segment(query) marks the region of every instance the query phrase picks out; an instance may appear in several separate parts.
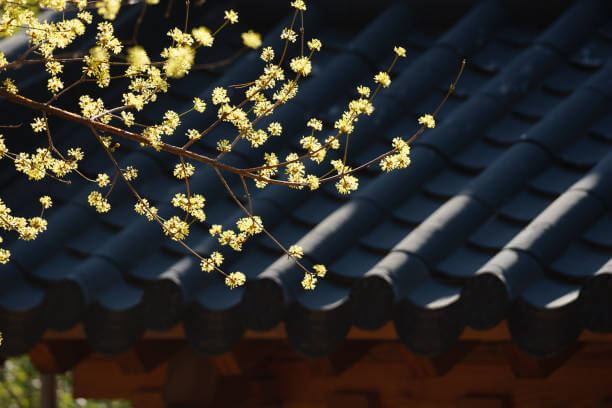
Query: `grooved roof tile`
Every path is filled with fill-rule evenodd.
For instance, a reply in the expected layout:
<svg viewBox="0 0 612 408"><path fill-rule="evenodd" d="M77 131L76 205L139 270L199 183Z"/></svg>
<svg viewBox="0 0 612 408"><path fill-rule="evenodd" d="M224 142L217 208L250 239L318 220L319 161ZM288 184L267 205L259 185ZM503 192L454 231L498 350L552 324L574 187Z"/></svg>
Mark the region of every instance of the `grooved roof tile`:
<svg viewBox="0 0 612 408"><path fill-rule="evenodd" d="M270 330L283 320L292 346L305 355L324 356L339 346L352 326L373 331L393 319L399 339L411 350L429 357L450 348L466 325L482 331L507 319L513 340L524 350L538 357L548 357L573 345L582 329L611 333L612 263L611 219L612 199L612 115L611 17L602 0L577 1L547 28L535 28L515 19L498 0L483 1L447 28L424 26L406 3L398 2L379 11L368 23L336 25L326 20L327 9L313 5L305 15L307 30L323 40L323 53L313 60L313 77L302 82L297 98L260 123L265 127L272 120L283 122L283 137L272 138L259 150L239 142L223 162L240 167L258 165L265 150L284 158L312 116L325 121L325 138L360 84L371 84L371 77L390 60L393 45L406 46L408 55L392 70L393 84L376 96L374 114L360 120L350 140L348 162L354 167L385 151L394 137L409 138L417 129L416 118L435 109L453 79L460 59L467 58L466 72L437 118L437 127L426 132L413 143L409 168L381 176L377 164L359 174L360 190L348 196L339 196L331 182L315 193L272 186L262 191L250 188L255 214L261 215L266 228L286 247L296 243L304 248L304 264L325 263L329 271L313 293L301 290L302 271L264 235L237 252L221 247L227 270L246 273L247 287L228 290L219 274L201 272L198 260L161 234L157 225L132 217L134 200L124 186L118 184L111 198L114 210L107 216L94 215L85 202L92 187L82 182L57 186L42 180L32 190L22 174L9 175L7 163L0 161L0 187L13 192L5 201L22 212L43 193L52 194L57 205L48 214L49 230L27 245L7 236L14 262L0 266L0 326L7 341L0 354L24 353L38 341L46 327L65 331L80 321L94 350L113 355L133 347L146 329L167 330L181 322L192 345L210 356L230 351L247 329ZM179 81L142 115L155 122L167 109L189 108L194 95L207 98L214 87L243 82L260 74L259 52L250 50L228 66L205 69ZM149 155L148 150L126 141L117 156L122 166L133 164L145 176L134 183L165 217L173 214L168 200L185 189L170 174L177 161L167 155ZM206 195L206 223L192 226L188 243L202 256L218 249L217 240L207 232L212 223L232 227L243 214L227 196L212 169L202 169L190 181L191 191ZM82 128L51 122L63 146L83 145L88 158L82 169L88 174L113 169ZM217 117L212 106L203 114L185 116L173 142L179 143L188 128L201 128ZM278 33L291 16L268 17L264 45L280 45ZM45 96L33 86L43 77L30 69L22 82L25 95ZM240 46L238 39L219 41L218 59L232 55ZM0 51L15 56L24 39L14 38L0 42ZM1 109L17 121L29 122L24 112L0 100ZM226 175L229 185L243 204L247 204L239 178ZM193 147L214 155L216 138L207 137ZM232 127L220 127L219 135L234 138ZM135 14L119 21L126 33ZM108 92L108 100L120 101L117 88ZM26 135L15 143L23 148L33 139ZM204 12L194 20L203 25L210 17ZM341 150L327 157L343 157ZM159 48L149 36L147 44Z"/></svg>

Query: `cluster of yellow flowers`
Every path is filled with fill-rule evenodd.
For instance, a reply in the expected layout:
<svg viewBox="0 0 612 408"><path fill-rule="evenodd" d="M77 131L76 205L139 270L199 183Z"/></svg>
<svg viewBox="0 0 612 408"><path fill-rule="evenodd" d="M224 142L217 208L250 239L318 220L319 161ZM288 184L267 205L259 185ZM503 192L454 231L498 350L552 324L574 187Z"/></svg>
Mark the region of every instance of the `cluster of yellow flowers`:
<svg viewBox="0 0 612 408"><path fill-rule="evenodd" d="M127 78L130 82L122 96L122 105L112 109L106 108L103 99L84 95L79 97L80 114L84 117L106 125L115 120L127 127L139 127L146 144L158 150L162 148L163 136L173 135L181 124L181 117L194 111L204 113L208 102L196 96L191 108L184 112L166 111L161 123L141 125L136 116L148 104L156 102L160 94L168 91L170 78L182 78L193 70L196 52L200 47L212 47L222 27L239 22L238 12L225 10L223 24L214 32L204 26L182 29L175 26L166 33L169 43L160 53L162 61L152 62L146 50L137 43L124 50L124 45L115 37L113 25L110 21L98 22L95 46L88 50L83 57L73 59L82 62L83 77L73 84L65 86L61 78L65 61L55 57L54 52L67 47L85 32L94 17L86 10L87 0L40 0L32 2L36 6L65 12L69 6L79 8L76 17L55 22L39 21L30 7L32 0L1 0L0 35L12 35L21 27L25 27L34 53L40 55L46 71L50 76L46 86L53 95L53 101L61 96L66 89L85 81L96 82L99 87L107 87L117 78ZM282 29L279 37L285 42L280 59L275 62L276 52L270 45L263 48L259 56L263 63L261 74L251 82L231 86L237 89L244 89L244 101L236 103L224 87L214 88L209 98L220 122L229 123L236 131L234 140L224 138L217 141L218 159L231 152L234 146L245 139L254 149L263 146L271 137L283 135L283 124L274 121L263 127L255 126L264 117L273 114L277 107L295 97L299 89L300 80L312 75L312 54L321 51L323 44L319 39L313 38L305 42L309 52L304 53L304 37L298 56L288 58L287 51L288 43L295 43L305 31L294 28L297 17L308 9L304 0L289 0L295 14L291 25ZM358 188L360 182L346 163L349 138L362 115L371 115L375 109L371 101L380 89L391 85L390 71L398 58L407 56L404 47L395 46L395 58L389 70L376 73L373 78L376 90L362 84L357 87L358 98L351 100L347 108L334 123L335 134L322 138L323 121L312 117L307 124L308 132L298 140L304 155L290 151L281 163L275 152L264 152L262 166L245 171L258 188L264 188L282 173L289 187L317 189L321 183L333 179L339 194L349 194ZM190 226L194 221L205 222L205 197L189 192L189 180L196 172L196 166L181 159L173 169L173 176L185 182L188 192L175 194L171 201L173 206L183 211L185 217L173 216L166 220L159 216L157 208L136 193L135 212L161 225L165 234L175 241L181 241L189 236ZM37 149L35 154L9 152L0 134L0 158L7 157L14 161L15 168L37 181L48 175L61 178L76 170L84 152L77 148L68 150L65 159L53 146L45 115L30 122L34 132L47 132L50 142L49 149ZM240 251L249 238L264 232L263 221L257 216L250 213L236 222L236 231L215 224L208 231L222 245ZM87 179L101 188L108 188L105 195L95 190L88 195L88 204L102 214L112 209L108 198L119 175L129 182L137 177L138 170L128 165L123 171L118 168L113 180L105 173L99 173L95 179ZM46 221L40 217L25 219L10 216L10 211L0 200L0 227L17 231L22 239L32 239L46 228ZM394 138L391 150L378 162L384 172L407 167L410 163L410 146L403 138ZM296 244L283 251L306 271L301 286L312 291L327 272L325 265L317 264L309 271L299 263L304 256L304 250ZM213 252L207 257L200 257L201 270L208 272L217 270L225 276L225 282L231 289L243 285L247 276L238 271L227 274L220 269L224 259L220 252ZM114 20L122 7L121 0L99 0L94 3L99 15L108 20ZM252 30L241 33L243 45L254 50L262 47L262 35ZM185 130L186 142L185 148L195 143L215 127L216 123L205 130L194 128ZM307 174L305 163L307 158L319 165L329 165L331 170L324 175ZM104 130L99 137L107 151L111 154L118 146ZM418 123L428 128L435 128L435 118L428 113L418 118ZM12 79L4 77L2 84L5 90L17 94L19 90ZM337 159L331 151L342 148L341 136L346 136L344 159ZM110 76L113 65L127 66L122 75ZM11 63L0 52L0 73ZM0 248L0 264L9 260L10 252ZM42 197L41 203L45 209L51 206L50 197ZM160 0L143 0L146 5L158 4ZM286 77L284 60L287 55L289 72Z"/></svg>
<svg viewBox="0 0 612 408"><path fill-rule="evenodd" d="M168 220L166 220L163 224L165 234L170 236L173 241L182 240L189 235L189 224L181 219L177 216L173 216Z"/></svg>
<svg viewBox="0 0 612 408"><path fill-rule="evenodd" d="M22 152L12 157L16 170L25 174L32 180L40 180L47 176L49 170L56 178L62 178L78 168L78 161L82 160L84 156L80 148L69 149L68 153L69 159L59 158L54 158L50 149L37 148L35 155Z"/></svg>
<svg viewBox="0 0 612 408"><path fill-rule="evenodd" d="M29 218L20 217L11 215L12 210L0 198L0 228L7 231L15 231L18 235L19 239L27 241L35 239L39 234L47 229L47 220L42 217L44 210L52 207L52 202L49 196L44 196L39 199L42 206L42 211L40 216ZM11 254L9 250L0 247L0 264L6 264L10 259ZM4 241L0 235L0 244Z"/></svg>
<svg viewBox="0 0 612 408"><path fill-rule="evenodd" d="M391 170L406 168L410 164L410 160L409 156L410 152L410 146L402 138L397 137L392 140L392 145L394 149L398 153L391 155L387 156L380 161L380 166L383 171L388 172L393 171Z"/></svg>
<svg viewBox="0 0 612 408"><path fill-rule="evenodd" d="M149 221L153 221L157 215L158 211L156 207L150 205L147 199L141 199L143 200L136 203L134 208L135 212L141 215L145 215Z"/></svg>
<svg viewBox="0 0 612 408"><path fill-rule="evenodd" d="M217 251L215 251L207 258L201 260L201 269L206 272L211 272L217 268L221 266L224 259L223 255Z"/></svg>
<svg viewBox="0 0 612 408"><path fill-rule="evenodd" d="M318 278L322 278L326 276L327 270L325 266L321 264L317 264L313 266L314 273L308 272L305 273L302 281L301 282L303 288L307 290L314 290L316 287L316 283L318 282Z"/></svg>
<svg viewBox="0 0 612 408"><path fill-rule="evenodd" d="M196 219L200 222L204 222L206 220L206 216L203 210L206 201L204 197L199 194L195 194L187 196L181 193L176 193L172 200L173 206L181 209Z"/></svg>
<svg viewBox="0 0 612 408"><path fill-rule="evenodd" d="M107 197L102 196L101 192L93 190L88 197L88 204L96 209L97 212L101 213L105 213L111 210L111 206L109 202L108 203Z"/></svg>

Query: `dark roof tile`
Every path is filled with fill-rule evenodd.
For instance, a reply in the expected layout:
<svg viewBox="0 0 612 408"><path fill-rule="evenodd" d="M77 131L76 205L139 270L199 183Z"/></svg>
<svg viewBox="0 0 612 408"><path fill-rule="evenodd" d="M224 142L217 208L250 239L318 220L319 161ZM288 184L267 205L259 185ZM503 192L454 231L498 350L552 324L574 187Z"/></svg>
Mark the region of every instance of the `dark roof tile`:
<svg viewBox="0 0 612 408"><path fill-rule="evenodd" d="M460 298L460 288L443 284L427 279L400 302L394 317L394 323L399 339L414 353L425 356L435 356L456 342L465 325Z"/></svg>
<svg viewBox="0 0 612 408"><path fill-rule="evenodd" d="M359 246L355 246L337 257L339 258L329 265L329 271L330 275L337 276L339 281L346 282L353 282L357 279L363 277L365 273L371 269L380 259L380 254L375 252L370 251Z"/></svg>
<svg viewBox="0 0 612 408"><path fill-rule="evenodd" d="M495 38L504 43L517 48L525 48L530 46L539 33L539 29L523 25L509 23L501 26L495 35Z"/></svg>
<svg viewBox="0 0 612 408"><path fill-rule="evenodd" d="M439 199L444 200L449 199L461 191L464 186L469 183L471 179L470 175L464 173L447 167L445 168L437 175L423 186L423 190L427 193Z"/></svg>
<svg viewBox="0 0 612 408"><path fill-rule="evenodd" d="M499 146L493 144L485 140L479 140L464 149L452 158L452 163L467 171L474 173L480 172L500 157L504 149Z"/></svg>
<svg viewBox="0 0 612 408"><path fill-rule="evenodd" d="M509 243L507 247L527 252L544 264L550 263L567 244L570 238L578 234L595 220L602 215L603 207L601 203L584 192L570 190L562 195L542 212Z"/></svg>
<svg viewBox="0 0 612 408"><path fill-rule="evenodd" d="M577 282L578 283L591 276L598 270L598 268L608 260L612 254L610 251L600 251L579 241L573 241L567 248L549 267L553 272L561 275L569 281Z"/></svg>
<svg viewBox="0 0 612 408"><path fill-rule="evenodd" d="M543 84L544 88L552 92L562 95L569 95L580 86L584 83L587 78L591 75L591 72L587 70L577 68L567 64L563 64L557 71L546 79Z"/></svg>
<svg viewBox="0 0 612 408"><path fill-rule="evenodd" d="M485 137L492 142L502 145L509 145L515 143L520 140L524 134L530 127L530 123L511 114L506 114L503 118L495 123L485 131Z"/></svg>
<svg viewBox="0 0 612 408"><path fill-rule="evenodd" d="M393 217L412 226L416 226L429 216L441 205L440 201L419 191L409 197L403 204L393 211Z"/></svg>
<svg viewBox="0 0 612 408"><path fill-rule="evenodd" d="M539 120L560 102L560 98L552 93L539 89L527 95L514 105L513 110L514 113L529 120Z"/></svg>
<svg viewBox="0 0 612 408"><path fill-rule="evenodd" d="M552 164L551 166L532 179L529 183L529 187L540 193L555 197L562 193L582 176L582 173L570 168L556 164Z"/></svg>
<svg viewBox="0 0 612 408"><path fill-rule="evenodd" d="M612 146L611 144L600 141L587 135L585 135L564 150L559 156L560 160L564 163L576 168L584 171L588 170L599 162L605 155Z"/></svg>
<svg viewBox="0 0 612 408"><path fill-rule="evenodd" d="M459 23L455 25L438 40L437 45L451 48L457 55L462 56L471 55L478 51L489 41L491 33L507 18L507 14L500 1L482 1L463 17Z"/></svg>
<svg viewBox="0 0 612 408"><path fill-rule="evenodd" d="M511 221L524 224L528 223L549 205L550 201L527 190L523 190L512 198L509 202L500 207L498 211L499 216Z"/></svg>
<svg viewBox="0 0 612 408"><path fill-rule="evenodd" d="M480 267L486 263L490 256L489 254L481 252L466 245L462 245L453 251L434 267L435 271L445 277L451 279L465 279L474 276Z"/></svg>
<svg viewBox="0 0 612 408"><path fill-rule="evenodd" d="M579 289L575 286L562 284L543 278L535 282L524 291L521 297L513 306L508 321L508 327L513 338L522 349L533 356L540 358L550 357L566 349L576 341L583 328L580 318L577 298Z"/></svg>
<svg viewBox="0 0 612 408"><path fill-rule="evenodd" d="M269 330L284 320L290 342L306 356L323 356L339 346L352 325L372 331L393 319L400 340L416 353L433 356L453 344L465 326L487 329L507 318L513 337L522 349L543 358L570 346L583 326L596 331L611 332L610 303L612 296L610 225L612 165L608 152L612 134L607 108L612 97L612 66L603 64L611 45L606 36L610 16L602 11L603 1L588 0L576 3L544 31L519 24L495 1L481 2L444 34L437 28L425 28L404 3L388 7L363 27L350 19L346 25L328 24L313 3L306 15L306 26L324 42L324 51L313 62L312 76L302 82L300 96L257 124L264 127L272 120L282 121L285 135L300 136L309 117L323 118L327 132L355 94L355 85L371 83L372 75L391 61L393 45L407 46L409 57L401 60L392 71L393 85L376 96L374 114L360 121L351 137L348 161L353 168L388 148L393 137L407 138L417 130L416 116L435 110L463 57L469 64L454 94L438 115L438 126L413 142L410 168L382 176L377 165L359 174L361 189L351 196L339 196L331 182L322 187L319 195L272 186L263 191L252 189L254 211L285 246L297 243L305 249L304 264L325 263L330 271L314 293L301 288L302 271L263 235L246 244L240 253L222 247L227 271L242 270L248 277L246 288L227 290L221 275L203 273L197 260L176 243L164 238L157 225L134 216L134 200L123 185L117 185L111 197L114 212L107 216L96 215L85 203L92 186L75 178L71 187L43 181L26 190L23 175L7 176L8 165L0 163L0 186L17 192L6 197L7 203L25 213L40 211L31 204L42 194L52 193L56 205L49 213L49 230L27 246L10 236L5 239L15 262L1 267L0 322L8 340L2 354L24 353L38 341L45 328L65 330L82 321L93 349L110 355L124 351L137 341L145 329L166 330L182 322L190 342L201 352L212 356L230 350L248 329ZM226 68L206 69L180 81L143 115L155 120L168 109L190 106L194 91L207 98L214 87L242 82L259 74L258 51L250 51ZM151 160L147 149L127 142L117 155L122 166L135 165L145 176L134 183L165 217L177 212L166 202L184 187L171 176L175 160L159 154ZM213 222L232 228L243 213L226 197L214 171L203 165L190 182L191 190L207 196L207 223L194 225L187 241L203 257L219 247L207 230ZM52 124L62 148L82 144L88 157L82 169L90 174L113 167L80 127ZM263 151L241 143L223 161L242 168L260 164ZM168 139L181 144L186 128L201 128L216 118L215 108L204 113L186 115L176 135ZM219 44L218 52L196 60L199 65L234 54L241 45L238 35ZM283 157L296 147L284 137L270 139L264 149ZM20 86L24 93L44 97L38 83L43 77L30 70ZM196 151L214 155L215 138L206 138L193 146ZM264 37L264 44L279 45L278 30L287 24L287 17ZM240 179L227 174L228 183L245 205ZM2 101L2 110L23 123L30 119ZM11 39L0 44L4 53L24 45ZM120 89L110 89L104 100L120 102ZM233 138L235 130L223 124L216 135ZM129 15L117 29L129 32L135 15ZM26 148L30 137L18 140L14 148ZM402 33L402 42L380 32ZM164 19L161 30L177 21ZM144 41L157 49L150 34ZM329 152L328 157L342 157L342 152ZM275 15L266 19L268 26L278 19ZM208 13L194 17L205 23ZM151 16L161 18L158 8Z"/></svg>
<svg viewBox="0 0 612 408"><path fill-rule="evenodd" d="M604 23L609 15L607 9L606 2L601 0L589 0L578 2L571 7L550 27L534 41L534 43L548 46L565 55L571 52L586 39L586 36L594 32Z"/></svg>
<svg viewBox="0 0 612 408"><path fill-rule="evenodd" d="M496 74L514 58L520 51L515 48L504 45L502 42L496 41L490 41L483 49L471 58L471 64L480 70L490 74Z"/></svg>
<svg viewBox="0 0 612 408"><path fill-rule="evenodd" d="M502 218L495 216L470 235L468 242L481 249L496 252L500 250L521 230L520 226L514 223L507 221Z"/></svg>
<svg viewBox="0 0 612 408"><path fill-rule="evenodd" d="M599 247L604 248L608 250L612 249L612 214L608 213L603 217L583 234L583 239L590 244Z"/></svg>
<svg viewBox="0 0 612 408"><path fill-rule="evenodd" d="M599 138L603 139L607 141L612 141L612 114L607 114L593 124L590 128L590 132Z"/></svg>
<svg viewBox="0 0 612 408"><path fill-rule="evenodd" d="M601 68L609 58L609 56L612 51L612 44L608 41L596 36L594 36L591 40L582 47L570 55L570 62L579 67L589 69L594 69Z"/></svg>
<svg viewBox="0 0 612 408"><path fill-rule="evenodd" d="M378 225L370 232L362 237L359 242L366 247L379 252L385 253L390 250L412 230L407 227L390 220L385 220L384 222Z"/></svg>

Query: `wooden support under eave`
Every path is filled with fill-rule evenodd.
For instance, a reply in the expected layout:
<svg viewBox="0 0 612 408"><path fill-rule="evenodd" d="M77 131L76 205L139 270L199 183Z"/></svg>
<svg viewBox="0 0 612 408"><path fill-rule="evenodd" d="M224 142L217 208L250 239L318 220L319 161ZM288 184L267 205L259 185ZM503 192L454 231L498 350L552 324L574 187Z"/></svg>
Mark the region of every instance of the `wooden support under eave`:
<svg viewBox="0 0 612 408"><path fill-rule="evenodd" d="M62 373L69 370L93 352L85 340L66 340L62 341L56 340L49 341L43 341L38 343L30 350L29 355L33 364L39 372L44 373L55 374Z"/></svg>
<svg viewBox="0 0 612 408"><path fill-rule="evenodd" d="M559 368L580 349L581 345L577 343L572 346L558 355L550 358L542 359L538 359L528 355L517 347L513 342L507 345L507 351L508 361L514 373L517 378L546 378Z"/></svg>
<svg viewBox="0 0 612 408"><path fill-rule="evenodd" d="M197 353L192 347L187 345L172 357L168 362L167 375L162 386L163 400L169 406L175 405L182 406L207 407L213 399L217 385L217 381L218 377L215 369L207 358Z"/></svg>

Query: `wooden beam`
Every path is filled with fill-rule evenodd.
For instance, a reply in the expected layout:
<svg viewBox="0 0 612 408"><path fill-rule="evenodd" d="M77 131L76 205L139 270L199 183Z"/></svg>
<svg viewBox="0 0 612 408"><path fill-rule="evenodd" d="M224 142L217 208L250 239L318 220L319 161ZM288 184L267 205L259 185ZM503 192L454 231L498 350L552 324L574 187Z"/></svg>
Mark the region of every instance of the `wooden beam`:
<svg viewBox="0 0 612 408"><path fill-rule="evenodd" d="M166 340L156 339L154 340L144 340L139 342L127 352L123 353L115 358L116 362L121 368L124 373L132 374L149 372L169 359L186 345L186 341L182 340L170 339Z"/></svg>
<svg viewBox="0 0 612 408"><path fill-rule="evenodd" d="M204 407L209 405L215 395L215 391L217 384L217 375L214 367L212 366L207 358L197 353L191 346L187 345L172 357L168 363L167 377L163 386L163 400L169 406L178 405Z"/></svg>
<svg viewBox="0 0 612 408"><path fill-rule="evenodd" d="M69 370L93 352L85 340L69 340L61 341L57 340L52 341L39 342L30 350L29 355L33 364L40 373L47 374L55 374L62 373Z"/></svg>
<svg viewBox="0 0 612 408"><path fill-rule="evenodd" d="M366 356L378 342L370 340L357 340L355 341L347 341L329 356L316 360L315 361L317 372L327 375L336 376L340 375L353 366Z"/></svg>
<svg viewBox="0 0 612 408"><path fill-rule="evenodd" d="M457 343L447 350L439 355L434 357L425 357L414 354L407 349L403 348L401 352L413 375L416 378L439 377L447 373L468 354L475 348L478 342L470 341L462 341Z"/></svg>
<svg viewBox="0 0 612 408"><path fill-rule="evenodd" d="M359 408L373 408L377 406L377 394L370 392L341 392L335 392L329 395L327 401L327 407L332 408L344 407Z"/></svg>
<svg viewBox="0 0 612 408"><path fill-rule="evenodd" d="M480 331L469 328L465 329L458 340L499 341L508 341L512 339L505 321L492 328L484 331ZM346 337L349 340L397 340L397 335L391 321L379 329L371 331L359 329L355 327L352 327ZM79 340L85 340L86 336L82 324L78 324L66 331L59 332L47 329L43 335L43 340L64 340L68 339ZM186 339L185 331L181 323L171 329L163 332L148 330L143 334L142 340L165 339ZM282 322L274 328L265 332L261 332L250 330L245 331L244 339L252 340L261 339L274 339L278 340L287 338L285 329ZM584 342L608 342L612 343L612 334L605 334L595 333L585 330L581 334L578 340Z"/></svg>
<svg viewBox="0 0 612 408"><path fill-rule="evenodd" d="M233 376L242 375L252 370L262 363L272 354L277 350L280 345L278 340L273 339L267 340L244 340L240 342L230 351L219 356L211 357L209 361L212 365L217 370L217 374L224 376Z"/></svg>
<svg viewBox="0 0 612 408"><path fill-rule="evenodd" d="M129 399L132 406L132 408L166 408L167 406L163 399L162 395L161 390L140 390L133 393Z"/></svg>
<svg viewBox="0 0 612 408"><path fill-rule="evenodd" d="M94 353L87 359L76 365L72 371L73 377L73 393L75 397L93 398L98 399L119 398L130 399L135 392L141 390L150 390L161 389L166 380L166 372L167 364L163 364L149 372L134 374L128 374L124 372L114 359L110 358Z"/></svg>
<svg viewBox="0 0 612 408"><path fill-rule="evenodd" d="M581 347L579 343L574 344L572 347L551 358L543 359L538 359L528 355L517 347L514 343L507 344L507 358L513 372L517 378L545 378L551 375L557 369L565 364L567 360L573 356Z"/></svg>

